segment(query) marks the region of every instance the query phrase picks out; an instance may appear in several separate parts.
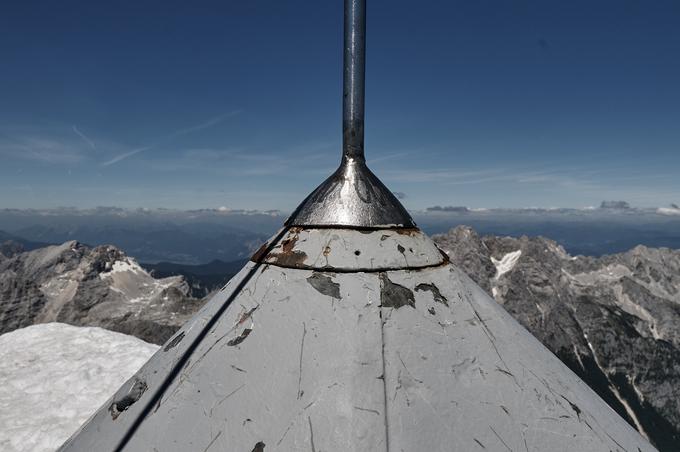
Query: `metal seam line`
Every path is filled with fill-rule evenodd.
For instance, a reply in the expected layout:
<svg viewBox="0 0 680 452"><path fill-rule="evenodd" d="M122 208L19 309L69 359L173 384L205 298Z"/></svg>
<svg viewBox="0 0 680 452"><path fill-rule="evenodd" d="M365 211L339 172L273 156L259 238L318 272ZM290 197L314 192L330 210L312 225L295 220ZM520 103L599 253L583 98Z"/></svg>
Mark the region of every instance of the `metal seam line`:
<svg viewBox="0 0 680 452"><path fill-rule="evenodd" d="M178 375L193 353L219 319L236 296L239 295L245 286L264 263L261 260L254 265L234 289L225 301L206 324L172 368L158 389L144 407L114 450L114 452L122 452L125 447L135 433L152 410L154 405L158 402ZM269 244L264 255L268 254L274 246L282 238L289 228L284 227L274 239Z"/></svg>

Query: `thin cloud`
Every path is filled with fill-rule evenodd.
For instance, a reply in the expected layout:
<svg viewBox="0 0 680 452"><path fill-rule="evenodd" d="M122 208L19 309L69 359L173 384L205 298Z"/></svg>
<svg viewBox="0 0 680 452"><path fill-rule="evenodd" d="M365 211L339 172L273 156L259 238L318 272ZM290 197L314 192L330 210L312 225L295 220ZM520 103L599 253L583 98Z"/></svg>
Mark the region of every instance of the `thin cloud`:
<svg viewBox="0 0 680 452"><path fill-rule="evenodd" d="M76 135L80 137L84 142L94 150L97 150L96 144L88 137L78 129L76 125L72 125L72 129Z"/></svg>
<svg viewBox="0 0 680 452"><path fill-rule="evenodd" d="M197 131L211 127L220 123L227 119L235 116L240 114L241 110L237 110L221 115L217 116L206 121L202 123L193 126L178 130L167 136L166 138L173 138L191 133Z"/></svg>
<svg viewBox="0 0 680 452"><path fill-rule="evenodd" d="M73 164L79 162L83 159L82 153L75 147L54 139L39 137L19 137L17 138L0 139L0 155L12 158L37 161L56 164Z"/></svg>
<svg viewBox="0 0 680 452"><path fill-rule="evenodd" d="M178 130L162 138L155 143L147 146L137 148L127 152L118 155L102 163L101 166L104 167L112 165L140 153L157 147L170 141L175 138L214 126L222 122L228 118L232 117L240 113L240 109L229 113L214 117L200 124Z"/></svg>
<svg viewBox="0 0 680 452"><path fill-rule="evenodd" d="M137 148L125 153L120 154L107 161L102 163L101 166L105 167L114 164L139 153L150 149L155 146L147 146L145 147Z"/></svg>

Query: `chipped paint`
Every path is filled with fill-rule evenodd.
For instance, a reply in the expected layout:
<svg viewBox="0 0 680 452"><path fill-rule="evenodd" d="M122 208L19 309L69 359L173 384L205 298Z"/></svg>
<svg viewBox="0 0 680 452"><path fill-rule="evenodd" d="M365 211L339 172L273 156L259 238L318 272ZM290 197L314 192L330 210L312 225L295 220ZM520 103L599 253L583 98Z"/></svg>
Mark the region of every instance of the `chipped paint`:
<svg viewBox="0 0 680 452"><path fill-rule="evenodd" d="M235 346L242 343L249 335L252 331L252 329L250 328L245 328L241 333L241 334L234 338L228 341L227 344L229 346Z"/></svg>
<svg viewBox="0 0 680 452"><path fill-rule="evenodd" d="M514 450L587 451L629 450L654 451L653 447L616 414L555 357L458 269L446 263L434 267L385 271L316 271L250 263L181 330L186 335L166 352L158 352L119 393L126 396L138 380L149 386L131 405L117 396L117 409L126 409L114 422L108 408L95 414L62 451L115 450L118 439L125 433L172 364L178 360L202 328L248 274L252 274L154 406L125 447L125 452L204 450L254 450L379 451ZM399 253L390 231L361 234ZM323 258L323 246L330 246L329 259L344 247L336 239L329 245L319 240L317 254ZM367 254L370 248L349 243L346 265L354 261L356 248ZM325 236L347 237L344 230L329 230ZM290 252L309 234L297 230L297 240ZM369 302L379 296L380 304Z"/></svg>
<svg viewBox="0 0 680 452"><path fill-rule="evenodd" d="M457 302L440 303L433 315L429 303L415 303L415 310L384 309L385 384L388 397L388 436L392 450L421 450L568 451L598 451L625 450L654 451L653 447L618 416L573 373L465 275L453 266L421 272L389 272L390 282L415 291L422 284L436 286L442 297ZM421 286L420 292L430 290Z"/></svg>
<svg viewBox="0 0 680 452"><path fill-rule="evenodd" d="M114 400L109 406L108 411L110 412L112 420L116 420L122 412L126 411L136 402L137 402L142 395L147 389L147 385L145 381L136 377L132 384L123 396Z"/></svg>
<svg viewBox="0 0 680 452"><path fill-rule="evenodd" d="M311 276L307 278L307 282L313 287L320 293L327 296L337 299L340 299L340 285L332 280L330 276L322 274L323 273L314 272Z"/></svg>
<svg viewBox="0 0 680 452"><path fill-rule="evenodd" d="M343 451L472 451L481 449L518 451L585 452L624 450L651 452L655 449L472 281L450 264L446 255L417 228L407 211L366 165L363 148L364 120L365 0L345 0L345 70L343 96L343 154L340 167L300 204L278 234L257 251L242 271L183 327L184 338L156 353L107 405L95 414L59 449L63 452L115 451L136 452L150 451L179 452L213 448L238 452L263 452L267 444L280 451L338 452ZM419 292L431 292L436 309ZM380 293L380 305L370 302L372 294ZM257 333L253 332L257 310Z"/></svg>
<svg viewBox="0 0 680 452"><path fill-rule="evenodd" d="M279 265L285 267L297 267L303 264L307 258L307 254L303 251L295 248L298 241L301 229L297 227L292 227L287 230L287 234L283 237L279 243L275 244L269 253L264 256L265 251L259 251L254 255L254 259L257 255L257 262L264 260L269 263Z"/></svg>
<svg viewBox="0 0 680 452"><path fill-rule="evenodd" d="M179 332L172 338L167 342L163 348L163 351L166 352L173 348L178 344L181 342L185 335L186 334L183 331Z"/></svg>
<svg viewBox="0 0 680 452"><path fill-rule="evenodd" d="M437 247L428 237L418 230L390 229L371 231L346 229L316 228L306 229L292 228L284 236L280 243L275 244L269 254L259 250L251 259L256 262L264 262L283 267L292 268L341 271L381 271L407 268L416 269L440 265L448 261Z"/></svg>
<svg viewBox="0 0 680 452"><path fill-rule="evenodd" d="M441 294L439 290L436 285L432 284L424 283L420 283L414 289L416 292L421 291L429 291L432 295L435 302L441 303L449 307L449 304L447 298Z"/></svg>
<svg viewBox="0 0 680 452"><path fill-rule="evenodd" d="M339 168L302 202L286 222L287 227L256 252L242 271L183 327L184 338L163 348L59 450L63 452L115 451L138 452L146 451L180 452L214 448L239 452L264 452L266 443L281 451L339 452L344 451L473 451L477 449L550 452L629 450L649 452L656 450L471 280L454 267L432 241L416 228L412 218L388 188L366 167L363 148L364 120L365 0L345 0L345 71L343 95L343 155ZM419 294L413 292L430 291L437 310ZM381 304L370 303L371 295L379 293ZM253 333L255 313L257 309L257 334ZM333 273L332 277L311 270Z"/></svg>
<svg viewBox="0 0 680 452"><path fill-rule="evenodd" d="M409 289L398 284L393 283L388 277L386 273L380 273L380 284L381 288L380 295L381 303L382 307L389 307L398 309L399 308L407 305L415 308L415 300L413 292Z"/></svg>

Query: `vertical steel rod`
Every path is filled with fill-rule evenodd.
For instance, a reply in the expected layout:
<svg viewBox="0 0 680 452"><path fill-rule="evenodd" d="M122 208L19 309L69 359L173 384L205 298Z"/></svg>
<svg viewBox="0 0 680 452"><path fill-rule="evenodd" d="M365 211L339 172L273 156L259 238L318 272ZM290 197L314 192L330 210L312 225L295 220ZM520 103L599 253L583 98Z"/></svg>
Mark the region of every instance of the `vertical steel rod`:
<svg viewBox="0 0 680 452"><path fill-rule="evenodd" d="M343 94L343 159L357 160L364 161L364 95L365 73L365 25L366 5L365 0L344 0L344 55Z"/></svg>

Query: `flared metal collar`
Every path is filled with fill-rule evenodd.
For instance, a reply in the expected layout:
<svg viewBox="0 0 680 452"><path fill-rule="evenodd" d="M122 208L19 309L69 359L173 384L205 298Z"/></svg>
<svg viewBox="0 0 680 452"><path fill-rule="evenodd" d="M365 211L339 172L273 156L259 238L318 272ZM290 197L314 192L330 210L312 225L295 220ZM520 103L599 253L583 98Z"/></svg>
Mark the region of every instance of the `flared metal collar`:
<svg viewBox="0 0 680 452"><path fill-rule="evenodd" d="M379 229L400 227L411 228L416 226L410 215L389 189L368 169L363 158L351 158L343 156L340 167L307 197L286 221L287 226L320 227L329 226Z"/></svg>

